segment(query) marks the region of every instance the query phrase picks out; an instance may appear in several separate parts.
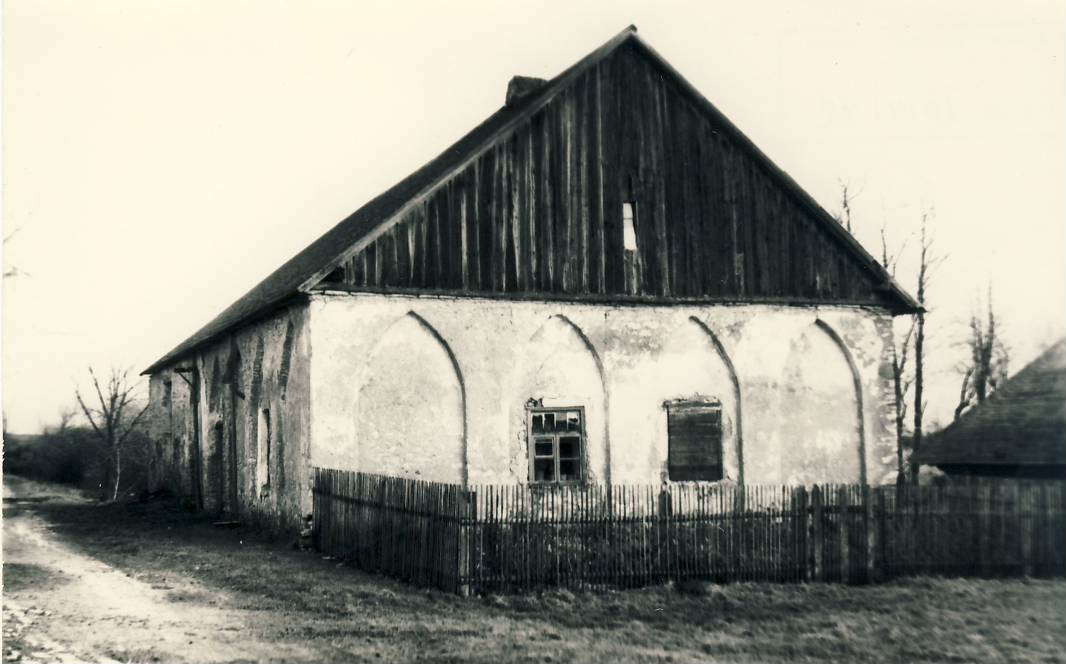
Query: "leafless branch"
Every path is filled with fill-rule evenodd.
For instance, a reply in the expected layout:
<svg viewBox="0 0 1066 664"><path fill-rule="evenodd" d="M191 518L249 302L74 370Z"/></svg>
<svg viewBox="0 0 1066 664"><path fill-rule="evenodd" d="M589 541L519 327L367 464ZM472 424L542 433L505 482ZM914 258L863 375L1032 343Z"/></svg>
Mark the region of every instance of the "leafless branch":
<svg viewBox="0 0 1066 664"><path fill-rule="evenodd" d="M108 474L104 481L111 493L112 501L118 497L123 466L124 445L149 408L146 404L133 418L128 417L128 411L134 401L135 387L129 383L127 370L112 369L104 386L93 367L89 367L91 382L99 404L99 408L92 408L86 403L79 389L75 391L78 404L92 427L94 432L104 445L109 463L107 467Z"/></svg>
<svg viewBox="0 0 1066 664"><path fill-rule="evenodd" d="M973 367L969 367L964 373L960 389L959 398L958 403L954 411L954 415L953 419L957 421L963 412L971 403L973 396L973 389L971 383L971 378L974 372Z"/></svg>
<svg viewBox="0 0 1066 664"><path fill-rule="evenodd" d="M118 441L119 444L123 443L136 426L144 414L148 411L149 406L147 403L130 422L124 433L121 436Z"/></svg>

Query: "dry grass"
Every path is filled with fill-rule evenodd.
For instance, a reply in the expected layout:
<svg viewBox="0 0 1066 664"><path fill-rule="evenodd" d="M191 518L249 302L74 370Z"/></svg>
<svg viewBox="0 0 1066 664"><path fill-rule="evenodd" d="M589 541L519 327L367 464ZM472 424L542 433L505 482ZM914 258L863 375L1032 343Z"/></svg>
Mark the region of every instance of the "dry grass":
<svg viewBox="0 0 1066 664"><path fill-rule="evenodd" d="M218 593L173 593L172 601L209 604L255 612L248 637L275 643L303 643L310 649L309 661L399 661L414 660L468 662L624 661L977 662L1066 662L1066 584L1061 580L963 580L920 578L873 586L739 584L721 587L697 584L595 594L548 591L534 595L464 598L414 588L344 566L242 529L219 531L200 519L161 507L136 508L46 504L33 508L54 523L58 532L90 554L154 585L181 574Z"/></svg>

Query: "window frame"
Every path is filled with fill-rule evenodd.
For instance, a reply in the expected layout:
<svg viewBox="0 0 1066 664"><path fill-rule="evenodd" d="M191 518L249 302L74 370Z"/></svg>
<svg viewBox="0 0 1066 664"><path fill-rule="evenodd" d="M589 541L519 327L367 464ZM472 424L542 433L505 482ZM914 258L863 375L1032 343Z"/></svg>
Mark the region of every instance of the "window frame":
<svg viewBox="0 0 1066 664"><path fill-rule="evenodd" d="M588 423L584 406L527 406L526 411L527 454L528 460L528 486L535 487L566 486L584 484L588 482L587 461L587 438L586 431ZM571 459L561 459L559 452L559 435L570 435L570 432L545 434L533 434L533 417L537 414L568 412L579 412L581 425L578 434L580 448L577 455L578 468L577 479L569 480L562 480L559 473L561 461ZM553 442L554 480L535 480L536 440L551 437Z"/></svg>

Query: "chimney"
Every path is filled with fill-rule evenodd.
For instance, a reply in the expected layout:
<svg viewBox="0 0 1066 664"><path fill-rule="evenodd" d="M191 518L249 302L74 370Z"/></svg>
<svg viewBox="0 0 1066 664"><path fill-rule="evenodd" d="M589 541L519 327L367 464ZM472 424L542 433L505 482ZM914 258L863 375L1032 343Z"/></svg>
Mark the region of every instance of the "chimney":
<svg viewBox="0 0 1066 664"><path fill-rule="evenodd" d="M506 99L506 105L510 106L520 101L541 89L548 82L544 79L534 77L518 76L514 76L510 81L507 88Z"/></svg>

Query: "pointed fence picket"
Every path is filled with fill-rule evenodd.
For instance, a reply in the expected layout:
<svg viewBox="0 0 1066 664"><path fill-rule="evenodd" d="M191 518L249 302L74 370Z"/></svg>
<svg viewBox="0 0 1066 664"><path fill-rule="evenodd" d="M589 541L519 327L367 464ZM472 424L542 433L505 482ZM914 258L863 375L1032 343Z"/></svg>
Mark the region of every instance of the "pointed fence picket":
<svg viewBox="0 0 1066 664"><path fill-rule="evenodd" d="M927 574L961 576L1061 576L1066 570L1066 509L1062 482L987 480L932 486L867 487L861 485L745 486L692 483L651 486L582 484L553 486L495 485L462 486L330 469L314 469L313 510L316 546L327 555L353 562L356 566L425 586L460 593L510 591L556 586L578 589L630 587L682 580L869 583L904 575Z"/></svg>

